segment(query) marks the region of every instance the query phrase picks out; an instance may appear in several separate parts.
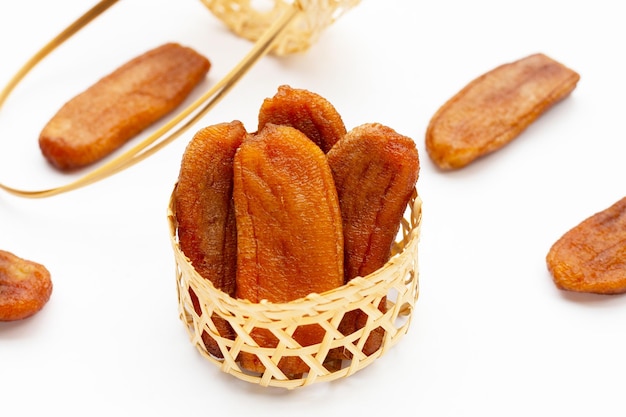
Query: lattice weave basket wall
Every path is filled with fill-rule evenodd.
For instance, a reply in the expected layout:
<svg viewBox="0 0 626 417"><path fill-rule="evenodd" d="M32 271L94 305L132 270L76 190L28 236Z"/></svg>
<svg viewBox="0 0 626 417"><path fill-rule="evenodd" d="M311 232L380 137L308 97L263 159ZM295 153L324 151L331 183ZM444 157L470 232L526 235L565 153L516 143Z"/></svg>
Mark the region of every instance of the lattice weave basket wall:
<svg viewBox="0 0 626 417"><path fill-rule="evenodd" d="M343 286L321 294L312 294L304 298L287 303L253 303L233 298L219 290L196 272L180 248L177 239L177 230L174 195L170 200L168 211L171 244L174 252L180 317L187 329L192 343L203 356L224 372L246 381L264 386L282 387L290 389L346 377L366 367L396 344L408 330L419 291L418 252L421 218L421 200L415 191L406 211L391 258L384 267L365 277L358 277ZM321 343L302 347L291 337L296 327L316 323L326 331ZM345 313L359 309L368 316L364 327L348 335L340 334L338 326ZM310 367L310 371L296 377L285 375L277 365L281 359L290 356L299 357ZM265 372L257 374L241 369L236 358L242 351L255 355L265 364ZM259 347L250 335L251 329L266 329L274 334L280 342L275 348ZM371 331L380 327L385 329L381 347L367 357L361 350ZM221 337L213 320L214 316L226 320L236 332L234 340ZM219 345L223 358L214 357L207 350L202 338L203 333L210 335ZM339 362L326 358L330 350L343 350L351 358ZM202 314L196 314L190 294L190 289L197 296ZM385 298L387 303L386 313L382 313L378 306Z"/></svg>
<svg viewBox="0 0 626 417"><path fill-rule="evenodd" d="M272 47L271 52L277 55L283 55L304 51L317 41L322 31L332 24L347 11L358 4L361 0L296 0L288 1L282 0L264 1L242 0L201 0L204 5L232 31L239 36L249 40L255 41L259 39L276 19L289 8L296 7L304 12L290 26L283 35ZM270 2L272 7L267 7Z"/></svg>

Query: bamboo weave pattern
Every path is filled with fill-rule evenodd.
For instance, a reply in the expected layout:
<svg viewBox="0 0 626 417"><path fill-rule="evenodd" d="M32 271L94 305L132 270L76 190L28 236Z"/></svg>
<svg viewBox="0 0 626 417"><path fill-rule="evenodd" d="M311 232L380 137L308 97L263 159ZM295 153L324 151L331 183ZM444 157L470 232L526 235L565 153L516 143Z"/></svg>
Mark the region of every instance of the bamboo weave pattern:
<svg viewBox="0 0 626 417"><path fill-rule="evenodd" d="M361 0L295 0L289 1L279 0L271 1L235 0L201 0L204 5L233 32L239 36L252 41L258 40L275 20L290 7L296 7L303 12L295 20L281 37L273 46L271 52L277 55L283 55L305 51L317 41L322 31L333 23L348 10L357 5ZM273 3L270 8L258 3Z"/></svg>

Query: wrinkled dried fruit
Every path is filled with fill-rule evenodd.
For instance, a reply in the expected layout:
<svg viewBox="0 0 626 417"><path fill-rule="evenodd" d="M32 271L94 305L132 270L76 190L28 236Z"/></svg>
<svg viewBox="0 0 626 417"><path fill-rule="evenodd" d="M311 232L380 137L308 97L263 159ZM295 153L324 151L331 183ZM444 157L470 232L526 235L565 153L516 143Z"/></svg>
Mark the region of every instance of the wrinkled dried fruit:
<svg viewBox="0 0 626 417"><path fill-rule="evenodd" d="M52 283L49 271L42 265L19 257L9 252L0 250L0 321L11 321L25 319L40 311L49 300L52 290Z"/></svg>
<svg viewBox="0 0 626 417"><path fill-rule="evenodd" d="M180 105L198 83L203 80L210 67L210 62L204 57L193 50L175 43L168 43L143 54L126 63L63 105L42 130L39 140L41 150L46 159L53 165L62 170L70 170L86 166L107 156L150 125Z"/></svg>
<svg viewBox="0 0 626 417"><path fill-rule="evenodd" d="M550 249L547 256L547 265L557 287L569 291L603 294L617 294L626 292L626 196L608 208L591 216L564 234Z"/></svg>
<svg viewBox="0 0 626 417"><path fill-rule="evenodd" d="M410 138L399 134L389 127L376 123L369 123L354 128L330 150L327 156L338 193L343 221L344 245L344 274L346 282L358 276L363 277L381 268L390 258L392 245L398 233L402 218L412 194L418 178L420 165L415 142ZM368 316L360 311L353 311L345 315L339 328L342 333L347 335L364 327ZM383 328L373 330L362 351L369 355L377 350L382 343ZM384 298L379 307L384 313L386 307Z"/></svg>
<svg viewBox="0 0 626 417"><path fill-rule="evenodd" d="M215 287L231 295L235 293L235 278L237 245L234 209L232 197L233 189L233 162L235 153L245 138L247 133L242 123L237 121L205 127L197 132L187 146L183 155L177 184L174 190L180 247L199 274L213 283Z"/></svg>
<svg viewBox="0 0 626 417"><path fill-rule="evenodd" d="M345 253L345 277L347 281L357 276L365 276L380 268L389 258L392 244L396 237L405 209L413 191L419 174L419 158L415 142L410 138L399 134L389 127L374 122L353 128L327 155L339 197L343 221Z"/></svg>
<svg viewBox="0 0 626 417"><path fill-rule="evenodd" d="M234 121L206 127L198 131L189 143L183 155L178 181L174 191L178 227L179 243L182 251L188 257L194 268L202 277L211 281L215 287L231 296L235 296L236 276L237 240L234 208L232 196L233 190L233 160L236 151L248 134L240 121ZM235 336L230 325L223 319L214 315L213 320L221 336L231 338ZM223 356L216 342L205 332L202 336L209 352L218 358ZM201 314L199 302L196 294L192 292L191 297L196 313Z"/></svg>
<svg viewBox="0 0 626 417"><path fill-rule="evenodd" d="M580 78L579 74L543 54L535 54L517 61L500 66L475 79L442 106L432 118L427 129L425 141L428 154L434 163L441 169L457 169L465 166L480 157L496 151L511 141L550 107L570 94Z"/></svg>
<svg viewBox="0 0 626 417"><path fill-rule="evenodd" d="M268 123L293 127L302 132L321 148L324 153L328 152L335 143L346 134L346 129L341 117L331 103L318 94L302 89L295 89L283 84L278 90L274 97L265 99L260 110L258 128L259 132Z"/></svg>
<svg viewBox="0 0 626 417"><path fill-rule="evenodd" d="M343 285L343 238L338 198L326 157L320 148L299 131L291 127L268 124L254 137L244 142L235 155L234 168L234 197L238 238L237 297L256 303L264 299L273 302L289 302L314 292L320 293ZM325 332L319 325L298 326L293 337L302 347L321 342ZM284 357L278 365L286 375L295 375L308 371L308 366L299 357ZM275 337L262 329L253 329L251 334L260 346L273 347L278 343ZM264 368L256 356L241 352L241 367L261 373Z"/></svg>

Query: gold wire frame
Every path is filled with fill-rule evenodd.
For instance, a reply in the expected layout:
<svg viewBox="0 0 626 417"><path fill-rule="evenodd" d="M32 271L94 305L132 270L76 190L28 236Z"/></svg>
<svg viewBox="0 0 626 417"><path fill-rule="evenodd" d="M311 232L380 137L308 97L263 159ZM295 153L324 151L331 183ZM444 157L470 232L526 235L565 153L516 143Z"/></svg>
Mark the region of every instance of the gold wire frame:
<svg viewBox="0 0 626 417"><path fill-rule="evenodd" d="M169 200L168 217L171 244L174 252L180 318L187 330L191 342L204 358L218 367L222 371L244 381L262 386L292 389L347 377L367 367L398 343L409 329L419 290L418 245L420 234L422 211L422 201L415 189L401 224L401 229L392 251L392 257L382 268L364 277L357 277L341 287L319 294L311 294L304 298L287 303L251 302L233 298L216 288L199 274L182 251L178 243L174 193ZM322 343L303 347L291 337L298 325L317 324L326 331ZM338 327L344 314L359 309L368 316L364 327L349 335L340 334ZM277 365L283 357L300 357L311 369L301 376L287 377ZM255 354L265 366L264 373L253 373L241 368L237 358L240 353ZM371 331L380 327L384 329L385 334L380 348L367 357L361 350ZM250 335L251 329L262 329L271 333L281 342L274 348L260 347ZM227 321L237 334L232 340L220 336L213 319ZM203 341L203 334L207 334L218 343L223 358L212 357ZM342 361L341 366L332 360L328 361L327 355L332 348L350 352L351 358ZM201 314L196 313L190 291L195 294L201 308ZM387 310L383 314L377 307L386 296Z"/></svg>
<svg viewBox="0 0 626 417"><path fill-rule="evenodd" d="M153 133L126 151L74 181L58 187L40 190L22 190L0 182L0 189L17 196L31 198L41 198L53 196L77 189L99 181L126 169L150 156L173 141L190 128L222 99L227 93L259 59L271 52L280 55L306 50L318 37L322 30L334 22L340 15L360 2L360 0L299 0L289 1L275 0L270 11L258 11L250 0L200 0L206 7L229 27L235 34L254 41L253 47L233 69L199 98L165 123ZM32 69L49 54L118 1L119 0L101 0L38 51L31 59L27 61L0 92L0 109L13 90Z"/></svg>

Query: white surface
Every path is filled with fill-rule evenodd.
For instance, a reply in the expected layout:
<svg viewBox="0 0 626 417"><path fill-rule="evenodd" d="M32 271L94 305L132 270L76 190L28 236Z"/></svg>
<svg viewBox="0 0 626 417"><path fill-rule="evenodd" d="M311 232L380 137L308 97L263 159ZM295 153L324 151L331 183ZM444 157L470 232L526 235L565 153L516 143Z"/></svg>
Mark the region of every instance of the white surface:
<svg viewBox="0 0 626 417"><path fill-rule="evenodd" d="M366 369L344 380L291 391L261 388L221 373L194 351L178 318L173 263L166 223L166 205L178 171L181 156L191 132L138 166L90 187L48 199L30 200L0 193L0 248L45 264L53 275L54 292L46 308L30 320L0 324L0 415L12 416L67 413L71 415L203 415L314 416L405 415L434 416L623 415L626 335L626 298L569 294L556 290L545 266L545 253L559 236L585 218L621 199L626 175L623 111L626 28L616 2L517 1L364 1L333 25L307 54L282 58L265 57L200 124L204 125L238 119L254 130L259 105L282 83L315 91L332 101L349 128L367 122L379 121L416 140L422 163L418 187L425 205L420 249L420 296L410 331L394 349ZM42 159L37 146L38 131L62 103L129 58L169 40L195 47L213 62L207 86L222 77L251 46L232 35L195 0L120 2L41 64L18 87L0 111L0 182L34 189L74 178L55 173ZM571 96L548 112L508 147L453 174L438 172L425 154L423 137L429 119L441 104L473 78L492 68L535 52L543 52L580 72L582 80ZM37 49L92 4L88 1L39 2L3 2L0 6L0 84L4 83Z"/></svg>

